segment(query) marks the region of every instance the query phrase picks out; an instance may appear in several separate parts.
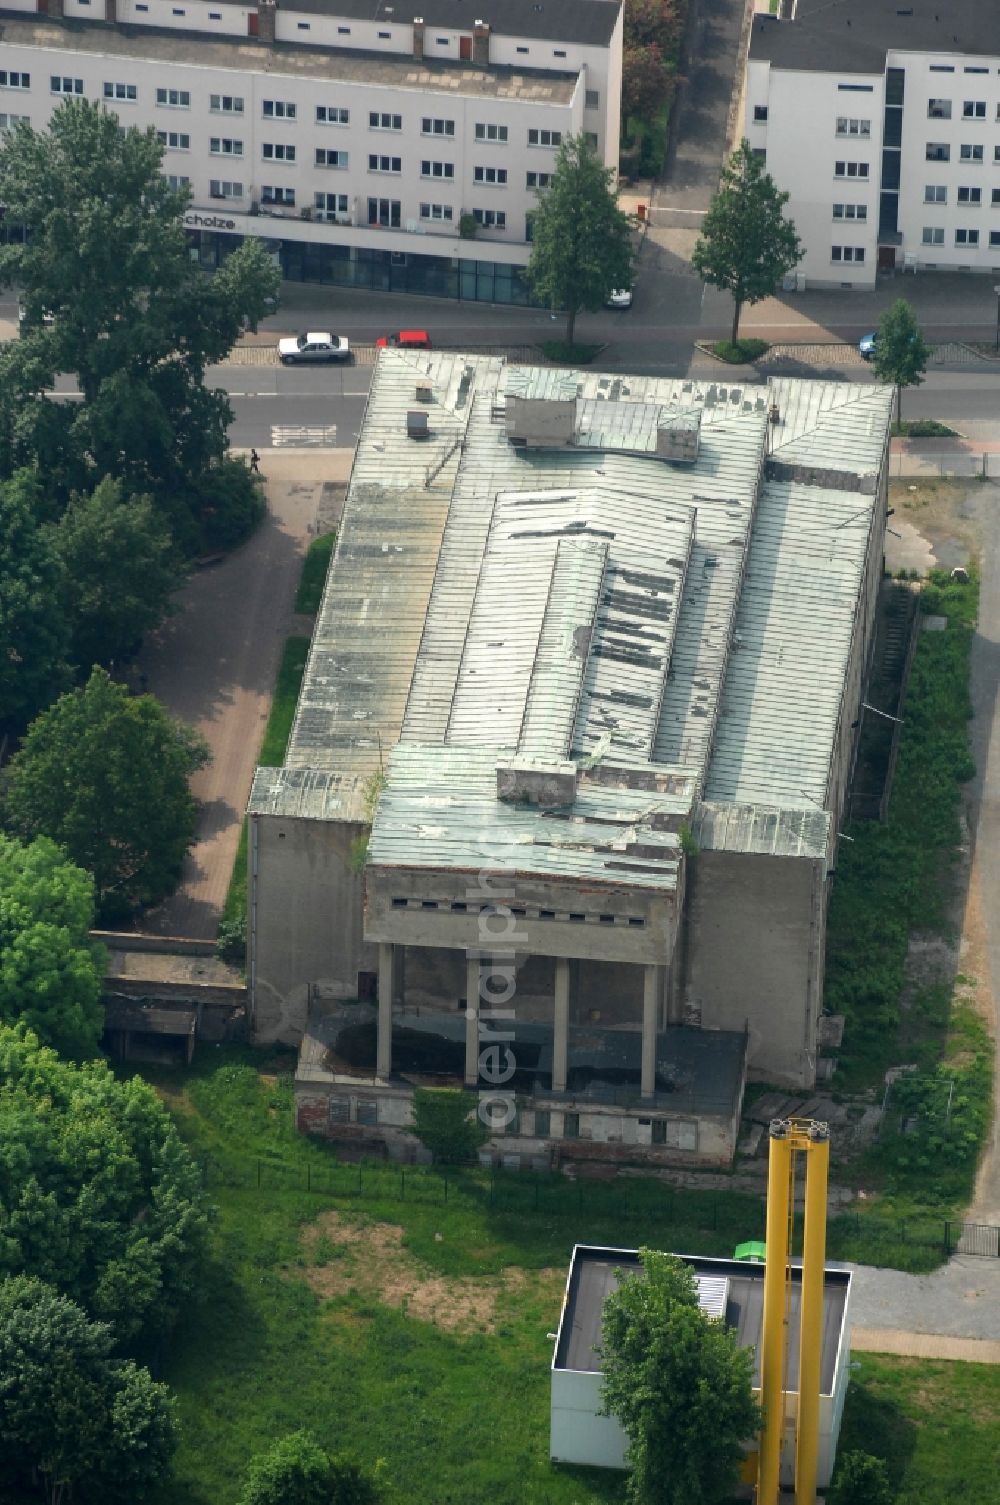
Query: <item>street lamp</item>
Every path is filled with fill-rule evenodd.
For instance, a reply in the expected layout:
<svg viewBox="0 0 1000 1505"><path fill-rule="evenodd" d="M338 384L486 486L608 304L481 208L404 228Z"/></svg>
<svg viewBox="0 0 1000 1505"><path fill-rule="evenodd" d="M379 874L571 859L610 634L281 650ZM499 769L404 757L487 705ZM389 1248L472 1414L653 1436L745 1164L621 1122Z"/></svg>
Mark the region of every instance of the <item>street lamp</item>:
<svg viewBox="0 0 1000 1505"><path fill-rule="evenodd" d="M1000 284L995 284L993 290L997 298L996 342L995 347L997 352L1000 352Z"/></svg>

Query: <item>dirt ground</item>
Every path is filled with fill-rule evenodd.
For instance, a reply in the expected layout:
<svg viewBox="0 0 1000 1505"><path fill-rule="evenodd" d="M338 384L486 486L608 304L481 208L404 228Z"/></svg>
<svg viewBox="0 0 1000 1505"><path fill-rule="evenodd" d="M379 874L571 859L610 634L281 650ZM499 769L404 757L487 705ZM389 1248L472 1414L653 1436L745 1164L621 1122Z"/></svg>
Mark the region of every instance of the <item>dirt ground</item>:
<svg viewBox="0 0 1000 1505"><path fill-rule="evenodd" d="M971 655L972 747L977 772L969 787L965 807L967 837L965 857L960 870L955 903L956 942L950 957L921 955L919 940L911 947L910 970L916 980L924 981L927 970L963 975L962 995L975 1003L989 1023L995 1041L998 1035L997 991L1000 986L1000 636L1000 486L979 481L893 482L889 502L897 510L890 524L897 535L887 538L886 563L889 570L948 568L974 561L981 571L980 617ZM1000 1073L994 1077L994 1114L992 1130L980 1167L969 1221L1000 1224Z"/></svg>
<svg viewBox="0 0 1000 1505"><path fill-rule="evenodd" d="M387 1223L351 1224L331 1210L303 1230L302 1242L307 1264L302 1277L323 1300L353 1292L454 1333L493 1332L503 1297L515 1292L523 1296L531 1289L550 1298L555 1318L558 1312L566 1273L550 1269L534 1272L509 1267L498 1277L444 1277L427 1270L403 1247L403 1228Z"/></svg>

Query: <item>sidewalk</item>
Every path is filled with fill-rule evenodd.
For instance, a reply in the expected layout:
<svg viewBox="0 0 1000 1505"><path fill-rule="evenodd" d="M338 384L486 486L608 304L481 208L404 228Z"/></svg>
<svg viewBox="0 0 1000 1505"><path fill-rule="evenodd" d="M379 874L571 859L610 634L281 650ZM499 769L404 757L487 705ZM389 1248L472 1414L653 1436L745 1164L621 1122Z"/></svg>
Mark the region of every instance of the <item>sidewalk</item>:
<svg viewBox="0 0 1000 1505"><path fill-rule="evenodd" d="M1000 1261L976 1256L957 1255L945 1266L929 1275L917 1275L863 1265L850 1265L854 1278L852 1289L852 1347L862 1350L1000 1364Z"/></svg>

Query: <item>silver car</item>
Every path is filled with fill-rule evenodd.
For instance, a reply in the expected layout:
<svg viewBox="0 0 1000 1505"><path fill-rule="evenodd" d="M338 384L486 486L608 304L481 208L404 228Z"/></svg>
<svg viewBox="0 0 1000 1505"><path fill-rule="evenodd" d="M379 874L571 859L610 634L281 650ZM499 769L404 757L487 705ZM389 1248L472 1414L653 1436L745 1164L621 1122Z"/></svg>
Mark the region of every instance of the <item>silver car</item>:
<svg viewBox="0 0 1000 1505"><path fill-rule="evenodd" d="M345 337L332 335L328 332L311 332L294 337L280 339L277 347L280 360L284 364L311 363L349 360L349 340Z"/></svg>

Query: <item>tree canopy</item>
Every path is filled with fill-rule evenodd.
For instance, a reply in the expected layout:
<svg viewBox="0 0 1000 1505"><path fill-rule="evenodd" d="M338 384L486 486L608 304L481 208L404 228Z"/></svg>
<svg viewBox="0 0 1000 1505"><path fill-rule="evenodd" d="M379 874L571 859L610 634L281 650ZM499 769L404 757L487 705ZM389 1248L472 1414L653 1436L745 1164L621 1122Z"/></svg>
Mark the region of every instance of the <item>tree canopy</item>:
<svg viewBox="0 0 1000 1505"><path fill-rule="evenodd" d="M137 1078L120 1083L103 1061L74 1066L39 1044L35 1036L22 1025L0 1028L0 1277L32 1273L81 1305L92 1319L106 1321L120 1342L131 1343L167 1331L192 1293L206 1238L207 1219L200 1174L153 1089Z"/></svg>
<svg viewBox="0 0 1000 1505"><path fill-rule="evenodd" d="M92 874L99 914L106 923L116 922L142 907L157 903L174 889L195 834L196 806L189 787L189 776L208 759L206 745L196 733L172 719L152 696L133 696L101 669L95 669L86 685L63 695L32 723L9 769L4 805L8 826L24 839L46 834L61 845L72 860Z"/></svg>
<svg viewBox="0 0 1000 1505"><path fill-rule="evenodd" d="M18 730L68 684L68 628L62 607L63 565L49 533L38 524L44 509L40 488L32 476L23 471L5 483L0 481L0 729Z"/></svg>
<svg viewBox="0 0 1000 1505"><path fill-rule="evenodd" d="M930 353L910 303L905 299L899 298L881 315L871 365L879 380L896 386L898 390L922 382Z"/></svg>
<svg viewBox="0 0 1000 1505"><path fill-rule="evenodd" d="M265 1452L252 1460L238 1505L377 1505L381 1497L376 1481L355 1462L343 1455L329 1455L308 1431L300 1430L280 1438Z"/></svg>
<svg viewBox="0 0 1000 1505"><path fill-rule="evenodd" d="M154 130L121 129L117 115L86 100L63 101L42 132L23 122L4 135L0 150L0 193L8 221L28 228L26 239L0 246L0 285L15 281L22 289L25 317L21 338L0 350L0 476L32 464L58 489L64 505L72 490L89 494L106 475L120 481L127 495L150 495L169 521L177 544L193 553L206 542L205 527L231 497L233 478L221 475L231 411L226 394L204 386L205 367L223 357L246 325L255 326L278 287L278 273L259 239L249 236L211 278L191 262L182 222L190 190L172 188L161 170L163 150ZM53 403L44 395L57 371L76 375L84 399L79 403ZM244 503L258 492L246 467L241 465Z"/></svg>
<svg viewBox="0 0 1000 1505"><path fill-rule="evenodd" d="M604 1304L602 1356L604 1411L617 1417L628 1437L629 1497L636 1505L717 1505L735 1492L743 1453L742 1447L759 1429L760 1413L752 1394L753 1352L739 1348L735 1333L722 1321L710 1319L699 1309L696 1283L690 1266L673 1256L643 1248L640 1252L643 1275L624 1278Z"/></svg>
<svg viewBox="0 0 1000 1505"><path fill-rule="evenodd" d="M413 1124L410 1132L442 1163L456 1163L474 1159L477 1151L489 1138L488 1131L476 1115L476 1100L472 1094L460 1090L416 1088L413 1098Z"/></svg>
<svg viewBox="0 0 1000 1505"><path fill-rule="evenodd" d="M101 948L88 939L94 920L93 882L89 875L69 861L50 839L39 837L27 846L0 834L0 1023L9 1025L22 1020L42 1042L70 1058L85 1059L97 1055L103 1022L101 990L105 959Z"/></svg>
<svg viewBox="0 0 1000 1505"><path fill-rule="evenodd" d="M71 1498L89 1502L141 1500L168 1469L177 1439L172 1404L165 1386L154 1382L146 1369L113 1356L112 1334L106 1324L91 1322L79 1306L36 1277L25 1275L0 1280L0 1473L9 1483L27 1485L39 1476L47 1505L60 1505Z"/></svg>
<svg viewBox="0 0 1000 1505"><path fill-rule="evenodd" d="M694 269L708 283L731 293L735 304L731 339L737 342L741 312L745 304L752 305L773 294L784 276L798 264L803 251L793 223L782 213L790 195L779 190L745 139L724 168L719 190L713 198L691 258Z"/></svg>
<svg viewBox="0 0 1000 1505"><path fill-rule="evenodd" d="M168 526L147 497L123 498L121 484L107 477L88 495L74 494L54 531L54 549L62 565L62 609L70 634L70 656L77 668L88 673L95 664L104 666L128 660L137 651L146 632L160 624L181 578Z"/></svg>
<svg viewBox="0 0 1000 1505"><path fill-rule="evenodd" d="M583 134L563 138L548 188L539 193L538 207L533 212L533 243L526 275L535 295L567 311L566 341L572 345L578 311L600 309L612 290L631 286L631 222L618 206L612 183L613 170L604 166Z"/></svg>

